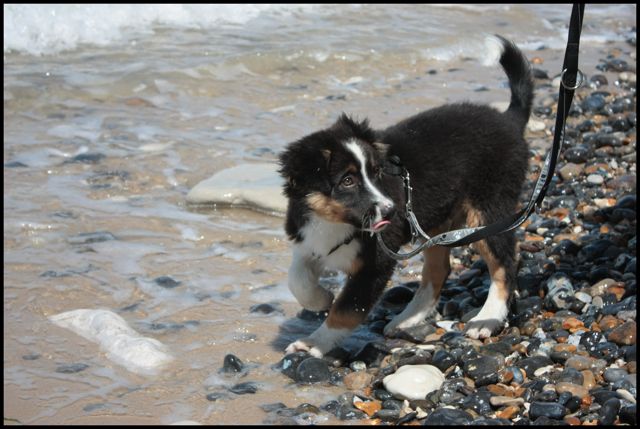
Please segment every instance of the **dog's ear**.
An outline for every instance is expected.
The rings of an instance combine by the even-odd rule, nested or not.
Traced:
[[[338,128],[349,130],[349,134],[350,134],[363,141],[371,143],[375,142],[375,134],[374,130],[370,127],[368,119],[365,119],[361,121],[357,121],[343,112],[336,122],[333,127]]]
[[[305,137],[288,145],[284,151],[279,155],[279,162],[280,168],[278,171],[285,181],[284,187],[285,195],[289,197],[300,193],[307,192],[311,189],[322,189],[330,185],[326,185],[328,165],[332,157],[332,151],[323,144],[324,134],[320,132]]]

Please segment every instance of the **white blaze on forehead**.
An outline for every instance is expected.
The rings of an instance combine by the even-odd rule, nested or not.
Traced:
[[[354,154],[354,156],[360,164],[360,169],[363,179],[365,186],[368,190],[375,198],[376,202],[380,203],[384,203],[389,205],[393,203],[379,191],[373,184],[369,178],[366,169],[366,157],[362,149],[359,144],[352,140],[345,143],[345,147]]]

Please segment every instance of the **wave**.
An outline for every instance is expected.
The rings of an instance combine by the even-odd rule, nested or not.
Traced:
[[[20,52],[35,55],[53,54],[63,51],[76,49],[80,44],[91,44],[105,46],[117,43],[124,43],[139,34],[153,34],[155,26],[164,25],[180,28],[208,29],[228,25],[243,25],[264,14],[276,17],[287,17],[297,12],[309,11],[318,8],[314,5],[272,4],[241,4],[185,5],[178,4],[144,5],[46,5],[4,4],[4,52]]]

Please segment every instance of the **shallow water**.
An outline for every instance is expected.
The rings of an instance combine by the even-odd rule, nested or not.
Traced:
[[[222,169],[246,162],[271,162],[285,144],[330,123],[344,110],[382,127],[424,109],[450,101],[508,101],[508,92],[501,69],[483,66],[482,34],[498,33],[514,40],[529,57],[539,56],[551,76],[560,72],[570,6],[475,6],[391,5],[290,7],[255,10],[243,4],[224,9],[132,9],[123,6],[119,27],[114,16],[105,15],[103,27],[81,28],[84,18],[106,13],[84,8],[48,10],[5,8],[4,99],[4,416],[28,424],[129,423],[155,424],[189,420],[212,424],[264,422],[265,414],[258,405],[275,402],[321,404],[343,392],[343,387],[297,386],[270,366],[281,359],[285,344],[312,328],[294,317],[300,308],[285,286],[290,253],[280,218],[237,208],[196,209],[186,206],[185,195],[195,184]],[[46,317],[78,308],[100,308],[119,313],[139,334],[159,339],[176,359],[155,376],[137,375],[110,361],[97,345],[52,324]],[[587,6],[580,65],[588,71],[616,44],[622,45],[635,21],[635,5]],[[258,382],[258,393],[211,402],[205,396],[242,381]],[[238,379],[217,373],[227,352],[235,354],[250,366],[248,374]],[[393,281],[417,279],[420,271],[411,264],[397,271]],[[282,311],[264,315],[249,312],[253,304],[272,302]],[[61,365],[84,364],[89,367],[74,373],[60,372]],[[165,288],[153,280],[166,275],[181,283]],[[353,348],[371,338],[362,332],[349,343]],[[324,281],[337,286],[341,276],[328,276]],[[46,24],[56,20],[60,25],[50,32]],[[100,232],[93,239],[81,234]]]

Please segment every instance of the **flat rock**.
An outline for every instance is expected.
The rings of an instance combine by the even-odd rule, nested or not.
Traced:
[[[282,215],[286,212],[287,200],[282,193],[284,181],[277,171],[278,166],[274,163],[241,164],[218,172],[209,178],[199,183],[190,190],[186,197],[187,203],[198,204],[219,204],[225,206],[232,206],[250,208],[267,214]]]
[[[430,365],[406,365],[401,367],[393,374],[387,375],[383,380],[384,387],[397,398],[401,399],[416,400],[425,399],[427,394],[441,387],[445,379],[443,374],[437,367]]]
[[[164,365],[173,359],[167,352],[166,347],[156,339],[142,336],[130,327],[122,317],[108,310],[90,309],[79,309],[55,315],[48,317],[54,324],[72,331],[88,340],[98,343],[102,350],[106,351],[108,358],[121,365],[133,372],[147,374],[153,374]]]

